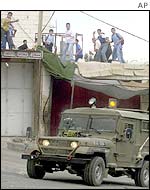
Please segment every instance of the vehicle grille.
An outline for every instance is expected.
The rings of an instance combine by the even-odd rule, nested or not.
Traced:
[[[56,149],[46,148],[42,148],[44,154],[45,153],[53,155],[68,155],[71,151],[72,150],[59,149],[60,148]]]
[[[70,147],[70,143],[72,143],[70,141],[62,140],[50,140],[50,144],[51,146],[55,146],[64,147],[65,146],[66,147]]]
[[[43,153],[47,153],[53,155],[68,155],[72,150],[71,146],[70,145],[71,142],[69,141],[64,140],[60,140],[50,139],[49,142],[50,140],[50,145],[46,147],[45,146],[41,146],[41,149]]]

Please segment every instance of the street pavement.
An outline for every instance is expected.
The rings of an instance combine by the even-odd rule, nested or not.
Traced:
[[[46,173],[45,177],[41,180],[42,179],[33,179],[29,178],[26,172],[26,160],[21,159],[21,157],[22,151],[16,151],[8,149],[6,145],[2,142],[1,149],[1,188],[4,189],[140,189],[142,188],[140,187],[135,186],[134,181],[125,176],[120,177],[118,178],[114,178],[110,176],[106,179],[104,179],[104,182],[98,187],[88,186],[84,184],[83,180],[79,177],[78,176],[69,174],[67,171],[61,172],[57,172],[52,174]],[[146,189],[147,188],[143,188],[141,189]]]

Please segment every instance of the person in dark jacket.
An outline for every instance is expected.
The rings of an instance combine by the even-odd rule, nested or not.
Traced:
[[[77,38],[75,42],[76,44],[76,51],[75,58],[75,62],[77,62],[80,57],[82,60],[83,56],[83,52],[81,47],[78,42],[80,41],[78,40]]]
[[[27,41],[28,40],[23,40],[23,45],[19,46],[18,49],[21,50],[28,50]]]

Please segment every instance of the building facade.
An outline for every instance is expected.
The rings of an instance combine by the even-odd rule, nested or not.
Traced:
[[[71,83],[61,79],[57,79],[57,77],[52,77],[46,70],[41,61],[42,57],[28,57],[31,53],[30,51],[24,52],[19,52],[15,51],[5,51],[5,56],[2,54],[1,69],[1,100],[2,104],[1,111],[1,136],[26,136],[27,129],[31,128],[33,136],[44,135],[56,135],[62,111],[66,109],[70,108],[71,98]],[[16,37],[13,39],[16,46],[21,45],[23,40],[27,39],[29,48],[32,48],[34,42],[35,34],[38,30],[38,17],[39,11],[13,11],[13,16],[15,19],[19,19],[19,23],[15,23],[14,25],[17,30]],[[109,96],[102,93],[89,90],[79,87],[75,87],[75,90],[73,103],[73,107],[88,106],[88,99],[94,96],[97,98],[98,106],[103,107],[108,105]],[[143,109],[147,109],[149,103],[148,99],[149,95],[144,96],[136,96],[126,100],[119,100],[119,107]],[[43,27],[45,26],[53,11],[44,11],[43,22]],[[8,11],[2,11],[1,17],[6,17]],[[48,32],[50,25],[43,31],[44,32]]]

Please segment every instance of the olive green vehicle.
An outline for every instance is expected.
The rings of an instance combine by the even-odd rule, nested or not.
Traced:
[[[86,184],[94,186],[98,186],[102,183],[103,179],[107,177],[108,174],[114,177],[126,175],[135,180],[135,185],[143,187],[149,187],[149,111],[105,108],[91,108],[86,107],[82,108],[77,108],[65,110],[62,114],[57,136],[46,136],[38,138],[36,146],[31,152],[22,154],[22,158],[27,160],[27,173],[30,178],[42,179],[46,172],[52,173],[54,172],[68,170],[68,172],[82,177]]]

